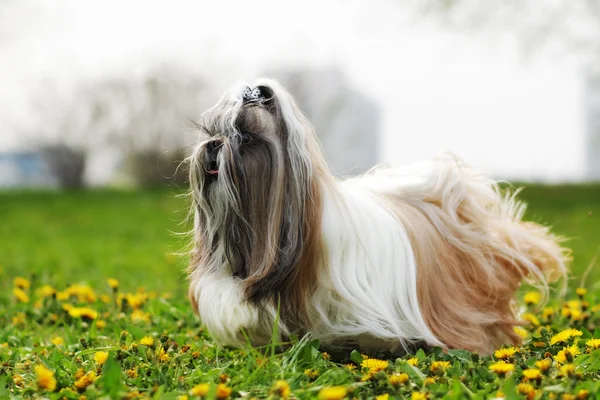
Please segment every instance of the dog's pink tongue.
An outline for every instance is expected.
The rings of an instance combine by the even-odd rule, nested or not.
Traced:
[[[214,175],[218,174],[218,170],[209,170],[208,173],[212,175]]]

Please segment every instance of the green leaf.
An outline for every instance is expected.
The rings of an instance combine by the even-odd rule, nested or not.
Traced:
[[[146,336],[146,332],[136,326],[132,324],[127,327],[126,330],[131,334],[134,339],[134,340],[138,341],[145,336]]]
[[[517,386],[515,381],[513,377],[511,377],[505,380],[503,387],[503,391],[505,395],[505,399],[508,400],[518,399],[519,398],[516,386]]]
[[[350,355],[350,357],[351,361],[360,366],[362,363],[364,359],[360,352],[356,351],[358,350],[353,350]]]
[[[470,362],[472,361],[471,354],[469,351],[460,349],[450,349],[447,353],[453,357],[465,362]]]
[[[112,398],[118,398],[122,386],[123,376],[121,368],[118,362],[117,362],[111,354],[103,366],[101,378],[99,380],[106,393]]]
[[[416,352],[415,356],[420,362],[425,360],[427,357],[425,353],[422,348],[418,348],[420,349]]]

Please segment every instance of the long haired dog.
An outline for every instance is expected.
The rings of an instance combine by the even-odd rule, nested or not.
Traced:
[[[525,207],[510,194],[502,195],[496,183],[446,153],[430,162],[399,168],[378,168],[361,177],[340,181],[331,175],[313,130],[293,99],[275,80],[261,80],[252,88],[242,86],[223,96],[217,104],[203,115],[200,125],[208,137],[197,145],[192,156],[190,179],[194,214],[194,244],[190,268],[190,300],[211,335],[219,344],[233,346],[268,344],[276,323],[281,339],[310,333],[326,345],[352,345],[368,350],[404,351],[418,345],[458,348],[487,353],[507,342],[520,342],[513,328],[520,323],[515,307],[514,294],[524,280],[547,293],[550,283],[566,275],[566,251],[545,226],[521,221]]]

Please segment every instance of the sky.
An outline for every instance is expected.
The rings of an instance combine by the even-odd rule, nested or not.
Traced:
[[[501,178],[555,181],[583,179],[585,172],[585,120],[582,76],[579,66],[570,60],[543,54],[528,58],[518,51],[519,38],[508,31],[495,37],[444,31],[433,22],[417,18],[397,1],[387,0],[316,1],[288,2],[269,0],[237,1],[168,1],[0,0],[0,151],[23,147],[22,131],[36,131],[38,122],[30,107],[33,93],[48,78],[59,82],[61,90],[68,91],[75,80],[114,74],[141,74],[156,62],[167,60],[210,76],[218,93],[239,80],[253,81],[267,68],[304,66],[309,67],[338,66],[346,72],[350,84],[378,104],[382,112],[380,132],[364,132],[378,137],[380,162],[403,164],[428,158],[448,149],[472,164]]]

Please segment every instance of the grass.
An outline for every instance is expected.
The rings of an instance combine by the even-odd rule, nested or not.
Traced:
[[[495,357],[482,357],[458,349],[445,354],[437,349],[397,359],[367,359],[357,352],[342,355],[344,359],[334,360],[309,338],[303,338],[282,354],[272,348],[235,350],[217,348],[201,326],[187,302],[184,274],[187,259],[173,254],[185,248],[187,238],[174,234],[190,228],[182,222],[187,212],[186,201],[169,192],[127,192],[95,191],[68,193],[0,193],[0,398],[25,398],[42,396],[48,398],[191,398],[202,395],[207,398],[343,398],[469,398],[486,398],[502,395],[511,398],[593,398],[600,389],[600,353],[593,338],[600,339],[600,271],[592,268],[584,284],[588,293],[575,293],[582,275],[600,246],[600,186],[528,187],[520,196],[530,204],[528,218],[553,225],[554,231],[568,237],[574,255],[573,276],[567,300],[554,299],[549,308],[536,311],[530,303],[530,324],[523,333],[528,339],[513,355],[510,350]],[[577,329],[573,332],[560,342],[552,337],[567,328]],[[551,360],[547,371],[536,361]],[[506,363],[496,364],[504,356]]]

